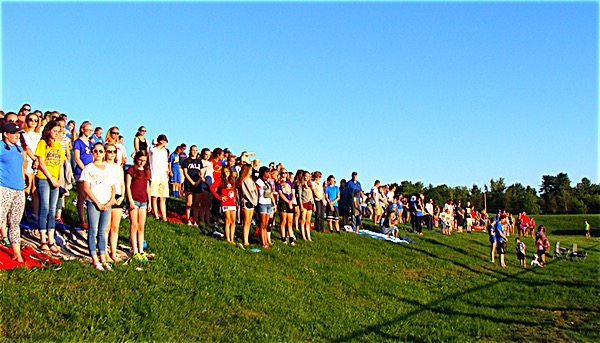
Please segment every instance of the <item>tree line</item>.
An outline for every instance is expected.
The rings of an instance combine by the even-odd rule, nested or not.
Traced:
[[[469,189],[464,186],[450,187],[444,184],[436,186],[430,184],[426,186],[421,182],[402,181],[400,184],[394,183],[396,187],[396,195],[410,196],[416,194],[423,193],[427,199],[432,198],[436,204],[442,204],[451,199],[460,200],[464,203],[469,200],[477,210],[487,208],[487,212],[494,212],[500,209],[505,209],[510,213],[519,213],[525,211],[529,214],[600,214],[600,184],[593,184],[586,176],[573,188],[567,173],[560,173],[555,176],[549,175],[542,176],[542,182],[538,191],[530,186],[524,186],[520,183],[515,183],[507,187],[504,178],[491,179],[489,184],[480,189],[476,184]]]

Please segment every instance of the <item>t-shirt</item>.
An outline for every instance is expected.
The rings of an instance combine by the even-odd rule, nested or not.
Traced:
[[[495,227],[495,231],[496,241],[500,243],[502,243],[506,240],[500,234],[505,235],[505,232],[502,224],[500,221],[496,221]]]
[[[61,167],[61,163],[66,160],[65,154],[60,143],[58,142],[53,142],[49,147],[44,140],[40,140],[36,148],[35,152],[35,156],[44,158],[44,162],[50,174],[54,179],[58,179],[60,172]],[[36,176],[41,179],[47,179],[43,172],[39,167]]]
[[[188,175],[194,182],[200,179],[200,174],[202,167],[202,161],[198,156],[195,158],[190,157],[186,159],[185,159],[181,166],[184,170],[187,169],[187,173]],[[173,156],[174,154],[170,155]]]
[[[159,149],[155,146],[150,148],[150,158],[151,180],[156,181],[160,181],[168,178],[168,152],[166,148]]]
[[[324,191],[327,198],[331,201],[332,201],[339,196],[340,192],[338,186],[332,185],[334,186],[326,186]],[[337,201],[333,203],[334,208],[335,207],[338,207],[338,201]]]
[[[143,203],[148,202],[147,185],[149,180],[147,179],[144,170],[137,171],[133,166],[128,169],[127,173],[132,177],[130,188],[133,200]],[[134,172],[137,172],[139,176],[136,180],[134,177]]]
[[[114,169],[109,166],[105,163],[103,163],[104,169],[100,168],[93,163],[86,165],[81,175],[81,180],[91,183],[90,184],[91,191],[99,202],[103,204],[108,202],[111,198],[112,191],[111,187],[119,180],[115,180],[114,173]],[[88,201],[92,200],[88,197]]]
[[[0,186],[8,188],[13,190],[22,191],[24,188],[23,167],[24,157],[23,149],[15,145],[7,144],[10,150],[7,150],[4,144],[0,144]]]
[[[218,181],[221,177],[222,171],[223,166],[220,161],[216,159],[212,159],[211,161],[213,166],[213,183]]]
[[[213,176],[214,171],[213,169],[213,165],[211,161],[203,160],[201,162],[201,172],[206,182],[209,186],[212,185],[213,181],[214,181]]]
[[[179,153],[179,162],[180,166],[182,165],[184,161],[188,158],[187,154],[183,151]]]
[[[317,201],[323,201],[324,199],[324,192],[323,188],[318,182],[312,181],[312,185],[314,200]]]
[[[353,196],[355,190],[363,191],[361,185],[359,181],[355,181],[351,180],[346,183],[346,187],[348,187],[351,191],[350,195],[351,194]]]
[[[275,191],[281,191],[287,200],[292,200],[293,195],[292,188],[293,190],[293,185],[291,181],[288,180],[287,179],[283,185],[279,184],[281,183],[276,183],[275,186]]]
[[[272,190],[271,186],[268,182],[264,182],[262,179],[258,179],[256,182],[258,192],[259,196],[259,200],[258,203],[261,204],[272,204],[271,198]]]
[[[35,148],[39,142],[41,138],[41,133],[33,132],[35,131],[28,131],[30,132],[26,132],[22,133],[22,137],[25,142],[26,146],[30,147],[30,149]]]
[[[180,161],[179,154],[173,153],[172,153],[169,158],[169,163],[171,163],[171,169],[178,168],[180,163]]]
[[[84,166],[84,167],[93,162],[93,156],[92,152],[94,144],[89,139],[87,146],[80,137],[74,143],[73,150],[80,150],[80,158]],[[82,171],[77,164],[74,173],[76,175],[81,175]]]
[[[220,201],[224,207],[229,206],[237,206],[235,201],[236,197],[236,192],[233,184],[222,184],[220,179],[219,182],[213,183],[210,188],[211,191],[216,198],[216,199]],[[225,198],[225,200],[222,199]]]
[[[92,135],[91,139],[95,145],[95,143],[102,143],[104,146],[104,140],[101,136],[99,137],[95,135]]]
[[[525,244],[522,242],[520,242],[516,244],[516,252],[519,253],[519,252],[525,254]]]
[[[105,165],[111,170],[113,176],[112,177],[115,183],[116,195],[123,195],[125,191],[121,189],[121,181],[124,180],[124,174],[123,169],[121,165],[115,163],[111,164],[106,163]]]

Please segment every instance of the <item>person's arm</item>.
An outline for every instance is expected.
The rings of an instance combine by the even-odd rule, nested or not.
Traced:
[[[136,137],[134,137],[134,149],[136,153],[139,151],[139,139],[136,135]]]
[[[120,169],[119,177],[120,183],[120,189],[123,191],[121,192],[125,192],[125,185],[124,181],[123,172],[121,168]],[[125,198],[125,194],[121,194],[121,196],[119,199],[115,199],[115,203],[118,205],[122,204]]]
[[[107,209],[108,209],[108,207],[116,203],[115,198],[116,192],[116,188],[114,184],[111,187],[111,196],[109,200],[104,204],[103,205],[103,211]]]
[[[45,163],[45,158],[44,158],[40,156],[37,157],[38,161],[39,168],[49,181],[52,185],[55,188],[60,186],[60,182],[51,175]],[[59,172],[59,176],[60,178],[60,174]]]
[[[210,190],[213,195],[218,199],[221,199],[222,202],[222,197],[221,195],[217,193],[217,189],[221,184],[221,179],[216,180],[218,181],[212,182],[214,183],[210,186]]]
[[[77,166],[82,170],[86,167],[85,166],[82,161],[81,158],[81,150],[79,149],[74,149],[74,159]]]
[[[129,209],[130,211],[135,209],[135,206],[131,190],[132,177],[130,173],[128,172],[126,176],[126,183],[125,181],[126,187],[126,196],[128,197],[129,205]],[[134,168],[134,166],[133,166],[129,168]]]

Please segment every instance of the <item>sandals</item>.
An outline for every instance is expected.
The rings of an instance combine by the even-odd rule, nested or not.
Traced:
[[[42,252],[42,253],[49,254],[51,251],[47,243],[42,243],[40,246],[40,248]]]
[[[60,252],[60,250],[56,244],[57,243],[53,243],[48,245],[49,246],[49,250],[54,254],[56,254]]]

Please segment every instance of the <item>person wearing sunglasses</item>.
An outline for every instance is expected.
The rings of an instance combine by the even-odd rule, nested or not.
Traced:
[[[170,172],[168,160],[169,154],[167,148],[168,141],[166,135],[162,134],[156,138],[157,143],[155,146],[151,147],[149,152],[150,158],[151,180],[151,189],[152,207],[154,210],[156,220],[159,220],[167,221],[166,210],[166,200],[169,196],[169,189],[168,184]]]
[[[31,106],[28,104],[24,104],[21,108],[18,113],[18,119],[17,123],[22,130],[25,127],[26,123],[26,117],[31,111]]]
[[[123,167],[127,160],[123,146],[119,141],[119,136],[120,132],[118,127],[111,127],[108,131],[105,140],[105,144],[111,143],[115,145],[117,149],[117,164]]]
[[[148,150],[148,143],[146,138],[144,137],[147,131],[145,127],[144,126],[140,126],[134,138],[134,145],[135,153],[136,153],[141,150]]]
[[[123,168],[118,164],[117,157],[117,148],[115,144],[111,143],[105,143],[105,165],[112,170],[112,180],[114,180],[115,192],[115,200],[112,206],[110,220],[110,259],[115,262],[118,262],[116,252],[117,252],[118,236],[119,227],[122,216],[124,204],[123,205],[125,186]]]
[[[32,215],[27,219],[34,222],[38,222],[39,204],[37,190],[35,187],[35,175],[38,165],[38,161],[31,149],[25,149],[25,156],[25,194],[31,196]],[[28,147],[36,147],[41,138],[41,121],[36,114],[31,113],[26,116],[24,131],[21,136]]]
[[[105,159],[105,147],[100,143],[95,143],[92,151],[94,160],[84,168],[81,175],[81,179],[87,198],[87,211],[89,227],[88,236],[88,247],[90,255],[92,258],[92,266],[99,271],[111,271],[112,267],[107,263],[106,254],[106,231],[110,222],[111,216],[111,208],[115,201],[116,184],[119,180],[115,180],[113,169],[106,164]]]
[[[77,209],[80,228],[81,227],[87,230],[88,226],[85,221],[84,204],[86,197],[83,187],[83,183],[81,180],[81,174],[85,166],[93,162],[92,150],[94,145],[91,140],[93,129],[93,125],[88,121],[86,121],[81,124],[79,132],[79,137],[75,140],[73,149],[74,153],[74,158],[75,164],[74,175],[77,186]]]
[[[13,254],[12,259],[23,264],[20,247],[20,222],[24,211],[25,205],[24,180],[22,171],[22,167],[24,159],[24,153],[22,149],[18,147],[17,143],[19,140],[21,130],[17,123],[7,123],[2,126],[2,132],[3,145],[0,149],[0,198],[2,202],[2,206],[0,206],[0,218],[7,219],[9,242],[13,250]],[[3,227],[2,232],[4,240],[6,240],[6,233]]]
[[[130,239],[132,247],[132,255],[135,260],[141,262],[147,262],[148,260],[143,251],[144,243],[144,232],[147,213],[152,208],[149,204],[150,184],[150,170],[148,162],[148,152],[145,150],[140,150],[134,156],[134,165],[127,170],[126,181],[126,187],[129,204],[130,232]]]
[[[59,249],[56,245],[54,238],[55,228],[55,217],[59,194],[62,176],[61,171],[61,166],[65,163],[66,158],[60,142],[62,129],[57,121],[51,120],[46,125],[43,130],[41,139],[36,148],[35,155],[38,160],[38,167],[36,175],[36,187],[38,190],[39,206],[40,204],[38,223],[40,234],[41,250],[45,253],[58,253]]]

